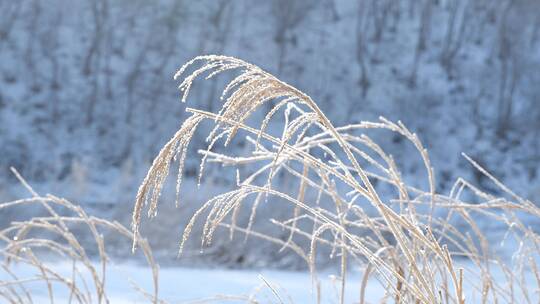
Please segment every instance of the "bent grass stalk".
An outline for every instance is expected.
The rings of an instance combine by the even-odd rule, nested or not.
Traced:
[[[151,303],[163,303],[158,296],[158,267],[154,260],[149,244],[144,238],[135,238],[131,231],[119,223],[88,215],[81,207],[66,200],[52,195],[41,196],[28,184],[16,170],[12,168],[13,173],[33,197],[0,204],[0,210],[20,210],[20,208],[43,209],[45,214],[34,216],[27,220],[15,221],[0,231],[0,263],[2,270],[10,276],[0,280],[0,297],[8,303],[33,303],[40,302],[39,297],[30,292],[28,284],[45,283],[50,303],[60,302],[57,293],[62,288],[69,292],[69,303],[110,303],[105,282],[110,259],[103,233],[112,234],[135,241],[142,251],[151,271],[153,291],[148,293],[133,282],[133,288]],[[88,235],[92,236],[92,243],[97,249],[98,261],[92,261],[80,238]],[[54,258],[58,258],[62,261],[70,261],[72,268],[70,273],[64,274],[57,270]],[[18,265],[31,269],[27,277],[21,277],[16,274]]]
[[[216,164],[234,168],[235,188],[210,199],[194,212],[186,225],[179,244],[180,256],[198,221],[202,220],[201,247],[210,246],[220,228],[228,230],[230,240],[237,232],[275,244],[277,252],[288,250],[305,261],[311,273],[319,303],[321,298],[317,269],[317,253],[326,247],[339,264],[339,302],[345,303],[345,288],[358,288],[359,303],[366,303],[370,279],[377,279],[386,289],[381,301],[392,299],[397,303],[470,303],[473,299],[485,303],[538,303],[540,287],[539,267],[540,238],[533,224],[540,220],[540,209],[532,202],[519,196],[467,155],[463,155],[475,170],[487,177],[497,188],[497,194],[486,191],[459,177],[447,195],[436,190],[435,175],[427,150],[416,135],[400,122],[394,123],[382,117],[376,122],[367,122],[335,127],[309,96],[258,67],[233,57],[211,55],[197,57],[185,64],[174,77],[181,80],[182,101],[186,102],[193,84],[200,76],[209,79],[227,72],[236,73],[226,85],[221,96],[223,104],[217,113],[191,108],[185,109],[190,115],[157,155],[139,188],[133,209],[131,231],[118,223],[90,216],[80,207],[62,198],[38,195],[17,172],[12,171],[33,197],[0,204],[0,211],[27,206],[40,206],[46,213],[24,221],[13,222],[0,232],[2,262],[0,266],[8,278],[0,280],[0,297],[11,303],[32,303],[35,299],[27,284],[41,282],[45,284],[50,302],[55,301],[55,286],[62,285],[69,290],[69,300],[80,303],[108,303],[106,276],[109,257],[103,231],[107,230],[133,241],[132,249],[141,248],[152,271],[153,291],[147,292],[135,285],[134,289],[152,303],[164,303],[159,297],[158,269],[147,241],[139,235],[140,225],[145,207],[148,217],[156,217],[161,193],[173,162],[179,163],[176,178],[176,207],[180,204],[183,171],[190,144],[201,123],[214,124],[206,136],[207,148],[200,150],[199,182],[204,175],[205,165]],[[386,130],[404,138],[416,149],[426,171],[425,189],[405,183],[392,155],[367,135],[373,129]],[[268,219],[279,231],[286,231],[286,237],[278,237],[271,231],[256,231],[257,211],[263,203],[281,205],[287,210],[286,218]],[[42,260],[44,252],[71,260],[74,267],[67,277]],[[92,262],[74,228],[87,230],[97,248],[99,263]],[[351,267],[365,269],[359,286],[350,285],[346,274]],[[257,303],[253,294],[244,296],[220,296],[200,301],[236,300]],[[35,269],[36,276],[19,277],[13,267],[17,262]],[[244,139],[247,146],[241,154],[234,154],[234,149],[226,150],[232,141]],[[279,302],[283,299],[271,284],[261,279]],[[299,188],[280,186],[280,178]],[[496,246],[489,241],[498,236],[503,240]],[[222,142],[226,152],[213,151]],[[503,255],[508,251],[512,258]]]
[[[237,73],[223,89],[221,109],[216,113],[190,108],[186,109],[191,115],[176,134],[160,151],[142,184],[137,195],[133,212],[132,231],[138,237],[142,210],[149,200],[148,217],[156,216],[157,202],[173,156],[178,155],[177,201],[180,194],[182,170],[189,144],[198,125],[203,121],[210,121],[215,126],[207,135],[208,149],[198,151],[203,156],[200,167],[201,175],[207,162],[236,167],[237,188],[209,200],[194,214],[184,230],[180,247],[180,254],[197,220],[206,215],[201,240],[203,246],[209,245],[218,226],[239,232],[279,244],[304,258],[315,277],[317,243],[340,251],[341,281],[340,303],[344,303],[344,291],[346,284],[346,269],[355,264],[367,269],[360,290],[360,302],[364,303],[368,276],[376,276],[387,288],[387,295],[402,303],[466,303],[465,282],[471,282],[470,295],[481,299],[484,303],[492,299],[512,302],[519,291],[502,287],[518,285],[522,298],[531,303],[534,293],[527,288],[524,269],[530,266],[535,270],[539,251],[538,234],[524,223],[523,218],[540,216],[535,204],[518,196],[465,155],[474,168],[491,179],[503,194],[498,196],[483,191],[461,178],[457,180],[449,195],[438,193],[435,186],[435,176],[427,150],[417,137],[400,122],[394,123],[381,117],[379,122],[363,122],[336,128],[309,96],[256,66],[233,57],[211,55],[197,57],[185,64],[175,75],[175,79],[181,79],[182,102],[186,101],[193,83],[200,77],[209,79],[226,72]],[[416,148],[426,170],[428,189],[424,190],[409,185],[404,181],[392,156],[364,133],[372,129],[383,129],[404,137]],[[514,260],[507,266],[490,246],[487,237],[477,221],[480,217],[496,221],[514,238],[521,242],[519,259]],[[287,240],[276,239],[267,232],[252,231],[256,210],[265,197],[264,203],[289,203],[293,208],[289,220],[270,220],[279,228],[289,230]],[[240,133],[247,134],[246,141],[250,148],[248,154],[238,155],[211,151],[222,137],[226,148]],[[275,187],[278,170],[299,182],[297,196]],[[395,188],[395,198],[381,197],[373,185],[374,181]],[[242,213],[242,204],[250,204],[247,228],[239,228],[237,219]],[[455,264],[461,256],[470,260],[468,271]],[[274,120],[281,124],[282,133],[270,132],[269,127]],[[505,282],[496,279],[492,271],[496,268],[506,273]],[[247,121],[258,112],[264,112],[259,125]],[[299,220],[312,222],[313,230],[298,226]],[[320,200],[333,202],[333,209],[319,207]],[[309,239],[310,246],[303,247],[296,242],[301,238]],[[318,194],[316,200],[305,195],[310,191]],[[282,121],[274,119],[281,111],[285,117]],[[240,178],[240,171],[249,172],[245,178]],[[377,215],[368,215],[367,209],[375,210]],[[513,267],[523,272],[505,271]],[[466,228],[456,226],[452,223],[459,223]],[[461,198],[467,192],[467,199]]]

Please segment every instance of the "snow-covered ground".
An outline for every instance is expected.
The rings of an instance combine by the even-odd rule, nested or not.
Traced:
[[[251,297],[261,303],[316,303],[317,299],[316,285],[308,272],[301,272],[266,270],[239,270],[196,268],[166,267],[159,270],[159,298],[170,303],[188,303],[206,300],[211,303],[246,303],[246,299]],[[133,288],[135,284],[147,292],[152,293],[153,289],[153,283],[150,269],[144,266],[128,263],[110,265],[106,280],[107,297],[111,303],[147,303],[151,301]],[[320,297],[321,303],[339,303],[340,279],[327,270],[318,274]],[[361,272],[352,270],[348,275],[345,296],[345,303],[358,303],[362,277]],[[365,303],[379,303],[385,296],[385,288],[375,279],[371,277],[368,281],[365,291]],[[477,278],[467,272],[465,263],[465,286],[466,303],[471,304],[481,303],[477,291],[475,296],[470,296],[474,286],[480,286]],[[48,302],[49,297],[45,282],[26,284],[36,303],[44,303]],[[69,298],[69,291],[59,285],[53,284],[53,291],[56,303],[65,303]],[[71,273],[72,265],[68,263],[50,264],[58,273],[66,275]],[[30,268],[20,266],[12,268],[20,278],[29,277],[34,274]],[[533,275],[529,274],[526,278],[525,288],[536,289],[536,283]],[[504,280],[504,273],[493,271],[494,277],[501,280],[499,284]],[[533,294],[533,298],[528,299],[533,303],[539,302],[540,294]],[[519,303],[523,300],[518,293],[514,303]],[[0,273],[0,279],[5,278],[6,273]],[[502,289],[507,285],[501,284]]]
[[[268,284],[277,292],[279,297],[286,303],[316,303],[316,289],[312,287],[312,280],[309,272],[301,272],[266,270],[236,270],[169,267],[160,269],[159,278],[159,298],[171,303],[187,302],[208,299],[215,299],[217,303],[223,302],[226,297],[232,298],[226,303],[245,303],[246,301],[234,300],[235,297],[247,297],[251,296],[263,303],[279,303],[278,299],[267,285]],[[147,299],[133,288],[133,283],[148,292],[153,292],[153,283],[150,269],[146,267],[128,263],[110,266],[106,281],[107,296],[111,303],[147,303]],[[319,274],[320,282],[321,300],[325,303],[336,303],[339,296],[340,283],[333,275]],[[48,302],[49,296],[45,283],[40,282],[27,285],[36,303]],[[346,289],[346,302],[351,303],[358,300],[360,281],[360,275],[352,274],[349,279],[350,287]],[[385,292],[374,280],[369,286],[367,299],[380,299]],[[69,299],[69,291],[59,285],[54,285],[53,291],[57,303],[62,303]],[[71,274],[72,264],[53,264],[54,269],[61,274]],[[19,277],[31,276],[33,273],[31,268],[21,266],[13,268]],[[0,279],[4,279],[5,273],[0,273]]]

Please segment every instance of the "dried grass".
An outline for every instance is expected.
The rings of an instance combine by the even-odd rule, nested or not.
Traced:
[[[49,303],[61,302],[65,295],[59,294],[61,289],[69,292],[69,303],[110,303],[105,285],[110,261],[105,238],[113,234],[135,241],[142,250],[151,271],[153,282],[153,292],[147,292],[132,282],[134,290],[151,303],[162,303],[158,296],[158,266],[155,262],[150,247],[144,238],[135,238],[131,231],[116,221],[110,221],[88,215],[81,207],[66,200],[52,195],[41,196],[33,190],[15,169],[11,170],[31,194],[31,198],[17,200],[0,204],[0,210],[4,211],[8,210],[21,211],[24,215],[26,210],[43,210],[42,214],[34,216],[27,220],[14,221],[0,232],[0,266],[7,277],[0,280],[0,297],[3,303],[38,303],[42,300],[32,292],[31,286],[35,287],[40,284],[47,289]],[[67,275],[57,269],[57,261],[72,263],[72,269]],[[97,248],[97,262],[89,252],[88,248]],[[28,268],[23,273],[28,277],[22,277],[19,272],[20,267]],[[92,240],[82,240],[82,237],[90,235]]]
[[[108,303],[106,277],[109,261],[104,233],[120,235],[133,241],[133,250],[140,247],[152,271],[154,286],[152,293],[134,286],[149,302],[158,303],[158,269],[146,240],[139,236],[139,227],[145,205],[149,217],[156,217],[160,194],[173,162],[178,161],[176,205],[180,205],[182,174],[189,144],[200,124],[207,121],[215,125],[207,136],[208,148],[201,151],[200,179],[208,162],[235,168],[236,187],[207,201],[193,214],[184,231],[179,246],[180,255],[198,219],[203,221],[201,247],[210,246],[217,229],[227,229],[231,239],[237,232],[278,245],[303,259],[311,271],[319,302],[320,292],[317,271],[317,253],[322,246],[331,249],[331,257],[340,262],[340,302],[344,303],[345,287],[358,289],[359,303],[365,303],[371,278],[377,278],[387,289],[384,298],[399,303],[537,303],[539,299],[540,275],[538,268],[540,239],[534,225],[540,219],[540,208],[513,192],[468,156],[464,156],[474,169],[491,181],[498,193],[484,191],[463,178],[458,179],[448,194],[438,193],[429,154],[416,135],[399,122],[395,123],[382,118],[377,122],[363,122],[336,128],[310,97],[259,68],[235,58],[220,56],[200,56],[185,64],[174,77],[183,79],[180,85],[185,102],[194,81],[199,77],[211,78],[226,71],[237,71],[236,75],[226,86],[222,96],[223,106],[217,114],[188,107],[190,116],[157,156],[138,191],[133,212],[132,232],[118,223],[90,216],[79,206],[52,195],[41,196],[35,192],[17,172],[12,170],[33,197],[0,204],[0,210],[24,208],[40,209],[44,212],[27,220],[15,221],[0,231],[1,268],[8,278],[0,280],[0,297],[9,303],[33,303],[35,296],[27,286],[40,282],[46,287],[50,302],[55,302],[57,285],[69,291],[70,301],[81,303]],[[385,130],[404,137],[416,148],[426,170],[425,189],[413,187],[404,181],[392,156],[366,134],[373,129]],[[255,231],[256,213],[261,204],[288,204],[291,211],[286,219],[269,219],[276,229],[288,231],[287,237],[277,237],[266,231]],[[212,151],[220,141],[227,147],[236,137],[243,137],[249,148],[241,156]],[[73,268],[68,276],[57,271],[50,262],[53,257],[71,261]],[[360,286],[348,285],[347,272],[352,267],[364,269]],[[200,302],[236,300],[256,303],[255,294],[243,296],[217,296]],[[81,238],[89,235],[97,250],[98,261],[93,261]],[[262,288],[268,288],[278,302],[283,302],[280,292],[262,277]],[[20,277],[15,267],[22,264],[35,270],[31,277]],[[297,190],[280,186],[280,178],[298,186]],[[241,217],[248,219],[245,227],[238,225]],[[376,190],[375,184],[387,190],[382,194]],[[284,115],[284,120],[276,120],[275,115]]]
[[[463,179],[458,179],[449,194],[438,193],[428,153],[416,135],[399,122],[395,123],[382,118],[377,122],[363,122],[336,128],[310,97],[259,68],[236,58],[210,55],[198,57],[185,64],[174,77],[181,80],[182,101],[186,100],[193,83],[199,77],[210,78],[230,70],[237,73],[223,90],[221,110],[217,113],[188,108],[191,115],[159,153],[140,187],[134,207],[132,228],[134,236],[138,236],[142,212],[146,204],[150,218],[156,216],[159,196],[173,160],[179,163],[177,190],[179,196],[182,171],[188,146],[198,125],[204,121],[214,122],[215,126],[207,136],[208,149],[199,151],[202,156],[201,177],[207,161],[236,168],[236,188],[211,199],[194,213],[181,238],[180,253],[197,220],[203,219],[202,247],[209,245],[217,228],[222,227],[230,230],[231,237],[238,232],[282,245],[306,260],[316,283],[316,252],[320,246],[328,246],[340,261],[341,296],[340,303],[344,303],[344,291],[347,285],[347,270],[352,266],[365,269],[362,285],[347,288],[359,288],[359,303],[365,303],[366,282],[372,276],[386,286],[387,297],[398,303],[469,303],[469,299],[486,303],[537,303],[540,284],[538,268],[539,234],[527,223],[539,221],[540,209],[530,201],[519,197],[466,155],[468,162],[497,185],[499,195],[486,192]],[[383,129],[404,137],[416,148],[425,165],[427,190],[412,187],[403,180],[393,157],[366,134],[370,129]],[[272,220],[277,229],[286,229],[290,236],[284,240],[251,230],[259,204],[276,204],[289,203],[294,209],[287,220]],[[222,138],[225,147],[242,132],[250,149],[248,154],[232,155],[211,151]],[[297,182],[298,191],[294,193],[283,191],[278,186],[278,172]],[[280,134],[268,129],[272,119],[281,112],[285,117]],[[504,229],[504,243],[493,244],[489,227]],[[498,254],[500,247],[516,249],[512,258],[508,260]],[[382,198],[374,187],[374,183],[394,190]],[[264,114],[255,126],[247,121],[258,111]],[[238,219],[245,212],[249,222],[246,227],[238,227]],[[307,239],[311,245],[307,247],[298,244],[299,239]],[[333,203],[333,208],[321,208],[322,201]],[[504,273],[503,278],[495,278],[496,271]],[[134,238],[134,250],[140,239]]]

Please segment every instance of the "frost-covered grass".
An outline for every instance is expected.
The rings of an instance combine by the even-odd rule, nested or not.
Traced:
[[[381,117],[378,122],[366,122],[335,127],[325,114],[309,96],[258,67],[233,57],[211,55],[197,57],[185,64],[177,73],[185,102],[196,79],[204,77],[208,79],[227,72],[236,72],[225,87],[221,97],[223,104],[216,113],[193,108],[185,110],[191,115],[159,152],[138,191],[133,212],[132,228],[134,236],[138,236],[143,212],[146,207],[149,219],[157,217],[159,199],[172,164],[178,162],[175,205],[182,205],[181,183],[189,145],[203,121],[210,121],[214,126],[205,129],[207,148],[200,151],[199,181],[203,178],[206,166],[213,162],[234,170],[223,170],[223,174],[230,172],[237,181],[232,190],[212,197],[193,213],[182,234],[179,249],[180,256],[198,221],[202,220],[201,249],[221,240],[232,240],[237,233],[271,243],[300,257],[308,265],[314,281],[318,280],[317,253],[321,246],[330,249],[330,258],[339,261],[339,302],[345,303],[345,293],[348,282],[348,269],[355,264],[364,267],[364,282],[375,275],[385,287],[385,295],[400,303],[465,303],[465,298],[514,302],[518,298],[527,301],[538,295],[528,287],[532,278],[526,269],[531,267],[536,275],[540,240],[534,227],[530,225],[540,218],[540,209],[532,202],[517,195],[467,155],[462,155],[479,174],[490,180],[500,193],[487,193],[463,178],[458,178],[448,195],[438,192],[428,151],[416,135],[399,122],[395,123]],[[422,161],[425,172],[425,189],[413,186],[404,181],[393,157],[363,131],[372,129],[387,130],[413,144]],[[259,231],[253,228],[259,207],[265,204],[293,206],[283,219],[268,219],[275,227]],[[240,155],[226,149],[244,134],[247,148]],[[267,128],[276,115],[284,115],[280,131]],[[360,285],[360,302],[364,300],[367,286]],[[470,262],[469,270],[458,263],[464,259]],[[494,271],[505,273],[504,281],[494,275]],[[222,228],[229,231],[229,235],[215,233]],[[385,191],[375,190],[374,183],[380,184]],[[492,245],[491,240],[499,236],[502,240]],[[288,182],[284,185],[276,177],[280,176]],[[273,230],[285,231],[277,237]],[[512,253],[510,260],[504,253]]]
[[[540,238],[535,224],[540,220],[540,209],[531,201],[520,197],[467,155],[462,155],[476,171],[491,183],[498,191],[486,192],[464,178],[457,178],[449,194],[438,192],[428,151],[416,135],[400,122],[395,123],[382,117],[376,122],[362,122],[336,127],[309,96],[258,67],[233,57],[211,55],[193,58],[176,75],[181,81],[182,100],[186,102],[191,87],[198,78],[228,73],[233,75],[223,91],[221,108],[215,112],[186,108],[190,115],[157,155],[139,188],[133,209],[131,232],[116,220],[117,213],[105,219],[88,214],[83,207],[53,195],[40,195],[12,168],[14,174],[32,197],[0,203],[0,210],[14,214],[18,218],[0,229],[2,276],[0,282],[0,297],[14,303],[69,300],[80,303],[102,303],[121,298],[131,301],[166,302],[165,295],[175,301],[203,295],[193,292],[183,293],[177,285],[181,277],[190,281],[183,286],[193,291],[195,283],[218,284],[219,288],[201,288],[210,298],[201,300],[288,303],[288,293],[295,302],[378,302],[393,301],[397,303],[533,303],[538,302]],[[211,252],[211,257],[233,257],[238,263],[259,257],[243,255],[243,249],[284,261],[294,256],[309,269],[309,273],[288,273],[265,271],[255,281],[253,272],[209,271],[215,280],[208,280],[205,272],[173,268],[163,277],[147,239],[159,240],[163,234],[177,234],[172,229],[146,229],[159,224],[160,197],[172,166],[176,163],[176,207],[188,206],[182,181],[190,142],[206,133],[207,148],[199,151],[201,162],[197,173],[200,181],[207,167],[218,163],[221,178],[234,180],[229,191],[217,194],[187,215],[177,249],[181,258],[185,249]],[[392,155],[366,134],[372,130],[386,131],[407,141],[415,148],[425,171],[424,180],[410,185],[403,178]],[[110,260],[129,251],[131,242],[133,252],[140,254],[148,265],[144,267],[121,266],[115,269]],[[136,280],[131,282],[121,271],[122,267],[132,271]],[[156,219],[141,227],[144,213]],[[190,182],[188,199],[198,187]],[[281,212],[259,212],[264,206]],[[244,149],[230,151],[229,145],[238,145]],[[222,188],[208,189],[211,195]],[[256,288],[247,291],[247,282]],[[218,283],[223,275],[226,281]]]
[[[249,0],[227,1],[204,0],[198,1],[159,0],[132,5],[130,1],[45,1],[22,0],[0,2],[0,9],[6,17],[0,22],[0,201],[14,199],[25,195],[8,171],[9,166],[16,167],[39,193],[52,193],[79,203],[91,214],[128,223],[132,220],[125,210],[131,208],[132,199],[154,156],[186,117],[171,77],[180,64],[199,54],[222,53],[249,60],[310,95],[336,127],[365,120],[376,121],[380,115],[394,122],[401,119],[410,131],[416,132],[429,152],[438,192],[448,194],[456,177],[463,177],[489,193],[499,191],[481,174],[477,174],[460,154],[464,151],[521,196],[537,202],[540,194],[539,138],[538,67],[540,62],[537,1],[440,1],[348,0],[316,1],[317,5],[305,5],[313,0],[267,1],[259,4]],[[300,259],[275,255],[237,239],[230,242],[215,241],[212,248],[199,255],[199,242],[189,240],[189,259],[176,260],[177,236],[165,231],[179,228],[199,206],[215,195],[229,190],[236,182],[226,167],[208,166],[199,191],[191,191],[197,184],[198,157],[189,157],[186,162],[183,204],[177,211],[170,204],[160,209],[160,225],[147,226],[163,237],[150,240],[163,263],[214,264],[241,267],[264,266],[295,269],[303,265]],[[396,134],[380,130],[362,130],[385,151],[389,151],[407,185],[423,189],[427,186],[422,161],[411,143]],[[227,80],[217,76],[209,85],[194,85],[189,106],[204,110],[218,110],[220,90]],[[511,124],[505,137],[496,136],[498,104],[504,96],[512,99]],[[432,15],[428,17],[426,42],[418,63],[416,86],[409,85],[424,13],[429,6]],[[261,206],[258,214],[278,220],[286,220],[286,207]],[[440,59],[448,47],[457,47],[450,76]],[[204,148],[204,123],[189,147],[191,155]],[[240,156],[252,147],[235,141],[226,150]],[[299,19],[283,28],[281,23],[289,10],[278,10],[281,2]],[[370,86],[365,92],[361,84],[361,48]],[[285,116],[279,113],[267,128],[278,135]],[[489,237],[496,239],[505,232],[491,227],[493,222],[480,220],[477,225],[499,232]],[[297,185],[278,174],[276,181],[296,191]],[[164,201],[174,200],[175,188],[165,186]],[[392,192],[381,182],[374,186],[383,197]],[[16,218],[12,213],[2,213],[0,219],[6,223]],[[506,91],[500,89],[505,66],[508,78]],[[254,228],[266,230],[266,221],[254,221]],[[329,253],[321,252],[318,261],[328,264]],[[195,227],[193,233],[198,236],[203,227]],[[453,24],[451,15],[455,7],[457,14]],[[275,38],[284,29],[284,40]],[[512,75],[518,75],[512,91]],[[316,197],[317,193],[308,191],[305,196]],[[232,248],[242,248],[243,255]]]

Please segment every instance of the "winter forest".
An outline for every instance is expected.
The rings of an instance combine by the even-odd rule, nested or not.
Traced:
[[[0,303],[272,303],[538,303],[540,296],[540,125],[540,0],[273,0],[269,1],[185,0],[0,0]]]

